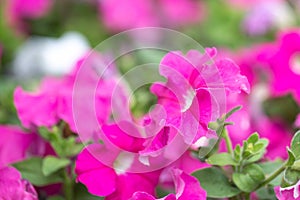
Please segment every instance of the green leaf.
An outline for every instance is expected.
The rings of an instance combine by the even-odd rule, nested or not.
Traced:
[[[273,161],[261,163],[258,164],[262,169],[265,175],[268,176],[272,174],[283,165],[283,161],[281,160],[276,160],[274,161]],[[268,185],[277,186],[281,184],[282,176],[283,178],[283,173],[282,173],[273,180]]]
[[[237,166],[238,164],[232,157],[229,153],[222,153],[218,154],[214,154],[207,159],[207,163],[212,164],[210,165],[224,166],[228,165]]]
[[[196,177],[199,181],[201,185],[202,188],[207,191],[207,196],[213,198],[227,198],[232,197],[238,195],[241,191],[237,188],[233,186],[232,185],[228,180],[226,176],[224,175],[220,169],[213,167],[209,168],[207,168],[199,170],[193,173],[192,176]]]
[[[51,136],[50,137],[51,132],[47,129],[49,128],[44,127],[40,127],[39,126],[38,131],[41,137],[48,141],[50,140]]]
[[[248,145],[248,149],[244,152],[248,152],[251,154],[246,157],[247,158],[247,162],[245,163],[253,163],[259,161],[264,155],[266,151],[266,147],[268,146],[269,141],[266,139],[258,139],[260,140],[253,145],[255,146],[250,146],[250,150],[249,147],[249,143]]]
[[[265,175],[264,172],[260,166],[256,164],[249,164],[251,165],[247,165],[244,169],[243,172],[250,175],[250,176],[253,180],[257,182],[261,182],[265,179]]]
[[[64,168],[70,164],[70,160],[68,159],[63,158],[59,158],[52,156],[48,156],[43,159],[42,167],[42,171],[45,176],[47,176],[55,172],[56,172],[61,169]]]
[[[300,130],[296,132],[292,139],[291,144],[291,151],[294,153],[296,160],[300,159]]]
[[[55,183],[59,183],[63,182],[63,177],[58,173],[54,173],[49,176],[45,176],[42,171],[42,165],[43,161],[42,158],[36,157],[32,157],[32,158],[16,163],[13,164],[14,167],[18,169],[21,173],[23,178],[29,180],[33,185],[38,186],[44,186],[49,185]]]
[[[252,135],[250,135],[248,139],[247,138],[248,143],[253,143],[253,144],[257,142],[259,140],[259,136],[257,132],[253,133]]]
[[[297,160],[297,162],[296,160],[291,168],[294,170],[300,171],[300,160]]]
[[[252,165],[248,165],[244,168],[243,173],[233,173],[233,180],[237,187],[241,190],[248,193],[253,191],[265,178],[264,172],[263,171],[259,165],[255,164],[250,164]]]
[[[242,106],[238,106],[232,109],[225,115],[225,119],[227,119],[233,114],[238,111],[242,109]]]
[[[257,185],[255,181],[247,174],[239,173],[233,173],[232,177],[235,184],[241,191],[247,192],[248,193],[253,191]]]
[[[241,146],[238,144],[237,144],[234,150],[234,156],[235,160],[236,160],[240,161],[241,155]]]
[[[298,180],[299,182],[300,178],[300,172],[295,170],[290,169],[292,168],[288,168],[284,171],[283,178],[284,176],[284,181],[289,185],[293,185],[297,183]]]
[[[263,187],[261,188],[256,191],[255,192],[258,197],[258,199],[265,200],[277,200],[274,190],[274,188],[272,187]]]
[[[287,166],[292,166],[294,164],[295,160],[295,156],[293,152],[294,151],[291,151],[288,147],[287,149],[288,153],[289,157],[288,156]]]

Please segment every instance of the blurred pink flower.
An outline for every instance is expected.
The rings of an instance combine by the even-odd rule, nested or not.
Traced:
[[[77,63],[73,72],[72,73],[61,78],[44,78],[38,91],[33,93],[24,91],[21,87],[17,87],[14,93],[14,101],[20,121],[24,127],[29,128],[37,126],[43,126],[50,127],[56,125],[61,119],[68,123],[72,131],[77,132],[76,122],[83,122],[84,128],[80,127],[82,132],[82,139],[86,139],[95,132],[96,127],[90,120],[86,120],[87,116],[91,117],[96,113],[98,123],[102,123],[108,119],[110,114],[110,106],[112,93],[117,81],[117,75],[118,74],[107,68],[101,79],[93,67],[96,60],[101,59],[98,55],[92,55],[87,59],[80,59]],[[95,106],[81,103],[88,98],[92,98],[95,102]],[[80,87],[76,87],[77,91],[74,93],[74,87],[80,85]],[[86,65],[81,69],[83,61]],[[74,98],[77,98],[76,105],[74,102]],[[74,112],[76,112],[76,120],[74,117]],[[81,100],[79,105],[77,102]]]
[[[188,200],[193,199],[202,200],[206,199],[206,192],[205,190],[201,188],[200,184],[196,178],[189,175],[185,173],[179,169],[173,169],[171,173],[172,173],[175,189],[176,194],[170,194],[165,197],[160,199],[161,200]],[[156,198],[150,194],[140,191],[136,191],[138,192],[135,192],[130,200],[156,200]]]
[[[0,199],[25,200],[38,200],[38,197],[36,192],[34,188],[27,180],[22,180],[21,178],[21,174],[14,168],[10,167],[7,167],[0,169]]]
[[[7,19],[9,19],[9,23],[14,27],[21,30],[22,30],[27,27],[24,27],[24,20],[30,19],[34,19],[39,18],[47,14],[50,9],[51,9],[53,1],[49,0],[10,0],[6,2],[8,2],[6,14],[7,14]]]
[[[205,11],[204,7],[203,2],[199,1],[187,0],[159,0],[158,3],[158,10],[161,10],[161,16],[162,14],[160,21],[164,22],[164,26],[170,27],[178,26],[182,26],[191,23],[199,22],[204,16],[204,11]]]
[[[103,151],[102,147],[99,145],[91,145],[82,151],[79,155],[76,162],[76,166],[75,170],[77,175],[77,180],[85,185],[90,193],[99,196],[105,196],[107,200],[126,200],[132,196],[134,192],[138,191],[142,191],[146,192],[150,194],[154,194],[155,187],[158,181],[159,172],[143,173],[127,173],[125,168],[125,171],[121,171],[118,168],[114,169],[101,163],[99,159],[94,156],[99,156],[95,153]],[[114,155],[111,154],[106,156],[112,156],[113,162],[124,162],[123,163],[128,161],[124,160],[117,161],[114,159]]]
[[[9,164],[25,159],[29,152],[29,149],[33,150],[31,147],[37,138],[37,135],[36,135],[32,133],[28,133],[24,131],[18,127],[14,126],[0,126],[0,168],[7,166]]]
[[[152,1],[128,0],[110,0],[108,1],[99,1],[99,11],[104,24],[109,30],[114,31],[120,31],[128,29],[135,28],[151,26],[159,26],[158,20],[156,15],[154,15],[152,5]]]
[[[104,25],[111,31],[115,32],[135,28],[159,26],[168,27],[181,26],[190,23],[198,22],[202,18],[204,9],[202,3],[191,0],[162,0],[156,1],[152,0],[148,1],[130,0],[111,0],[107,1],[99,1],[98,7],[100,15],[100,20],[103,20]]]
[[[279,187],[281,186],[276,186],[274,189],[274,190],[276,194],[276,198],[277,196],[278,200],[299,200],[300,198],[300,180],[294,185],[289,187],[283,188]]]
[[[295,99],[300,103],[300,86],[299,88],[300,76],[299,64],[300,56],[300,30],[295,30],[293,31],[287,32],[281,35],[281,37],[279,38],[277,46],[273,50],[273,55],[268,60],[269,67],[272,72],[272,80],[271,85],[273,94],[277,96],[284,95],[288,93],[292,93]]]

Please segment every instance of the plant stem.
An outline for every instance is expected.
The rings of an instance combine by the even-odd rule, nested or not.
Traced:
[[[227,129],[224,127],[222,135],[225,140],[226,144],[227,151],[232,155],[233,155],[233,149],[231,140],[228,133]]]
[[[267,178],[260,184],[256,187],[254,191],[255,191],[262,187],[266,185],[274,179],[279,175],[285,170],[287,166],[287,162],[285,163],[277,170]]]
[[[69,176],[67,169],[65,169],[64,174],[64,189],[65,199],[68,200],[73,200],[73,187],[72,178],[70,177]]]

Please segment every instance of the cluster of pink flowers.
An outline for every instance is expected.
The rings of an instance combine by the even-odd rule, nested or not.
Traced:
[[[202,200],[213,196],[196,174],[206,170],[222,168],[227,185],[235,190],[238,194],[222,194],[220,198],[230,198],[236,195],[243,197],[255,197],[260,195],[257,189],[273,188],[272,195],[280,200],[300,199],[299,162],[298,143],[300,132],[293,134],[300,126],[300,29],[286,29],[298,23],[292,15],[300,14],[295,10],[290,11],[298,2],[279,0],[230,0],[225,3],[236,8],[228,11],[240,16],[239,22],[232,22],[240,25],[240,31],[252,37],[259,35],[268,41],[267,33],[284,29],[277,36],[274,42],[261,42],[246,49],[241,48],[235,52],[227,49],[205,48],[202,52],[192,49],[186,52],[176,51],[168,51],[159,62],[157,71],[164,81],[152,83],[147,91],[156,99],[156,104],[152,106],[148,113],[140,113],[136,116],[132,107],[134,94],[116,65],[122,62],[122,56],[110,60],[113,52],[84,52],[91,47],[86,44],[80,53],[76,54],[74,66],[70,65],[71,72],[58,77],[44,77],[36,88],[31,90],[17,85],[13,93],[13,99],[20,126],[12,125],[0,125],[0,199],[24,200],[35,200],[48,195],[48,186],[58,187],[53,197],[63,195],[69,200],[73,198],[71,193],[68,197],[69,181],[71,190],[84,185],[85,195],[101,196],[106,200]],[[195,32],[205,33],[195,40],[207,39],[207,45],[220,35],[210,37],[211,32],[224,28],[210,30],[210,19],[207,23],[200,24],[205,17],[207,5],[212,9],[219,8],[215,3],[193,0],[89,0],[77,2],[66,17],[83,4],[90,6],[87,10],[99,18],[94,24],[104,29],[100,39],[106,39],[107,35],[134,28],[153,27],[179,28],[198,23],[199,27]],[[64,11],[63,4],[49,0],[8,0],[0,4],[4,5],[5,19],[12,28],[20,32],[35,35],[43,34],[53,21],[58,28],[56,35],[72,27],[59,22],[61,15],[55,16],[57,10]],[[58,181],[37,184],[24,174],[21,165],[33,158],[42,162],[41,176],[50,178],[59,175]],[[263,165],[273,161],[283,165],[268,175]],[[0,43],[0,62],[2,55],[8,67],[10,49]],[[274,175],[284,177],[279,187],[269,180]],[[135,44],[134,38],[149,39],[147,34],[141,36],[133,32],[128,39]],[[39,27],[43,16],[50,24]],[[71,46],[68,50],[75,46],[71,41],[58,46]],[[35,60],[38,54],[30,53],[30,60]],[[132,61],[130,55],[126,61],[125,68]],[[233,114],[235,108],[239,105],[243,106],[239,111]],[[49,49],[54,52],[57,48],[49,43]],[[83,52],[87,53],[77,60],[77,56]],[[127,49],[128,45],[122,45],[119,50]],[[289,176],[294,176],[296,181],[289,181]],[[215,164],[213,155],[220,159]],[[73,28],[84,29],[84,25]],[[288,173],[294,170],[296,175]],[[223,17],[219,14],[210,16]],[[10,34],[9,29],[5,36]]]
[[[201,199],[205,198],[205,193],[195,179],[187,174],[198,168],[200,164],[188,167],[193,169],[188,169],[180,164],[182,159],[193,159],[189,153],[179,152],[186,146],[192,146],[202,137],[206,136],[208,131],[207,127],[216,111],[212,96],[211,89],[224,90],[224,94],[249,90],[248,82],[245,76],[240,75],[238,66],[228,59],[217,60],[215,66],[207,64],[216,54],[216,49],[207,49],[204,55],[196,51],[189,51],[186,56],[179,52],[171,52],[162,59],[159,70],[161,75],[167,78],[167,83],[154,83],[150,89],[158,98],[158,109],[153,111],[158,113],[155,118],[144,117],[141,125],[149,136],[145,138],[141,138],[142,133],[137,128],[124,125],[126,120],[108,125],[102,124],[102,130],[98,134],[103,143],[90,145],[79,155],[76,164],[76,171],[79,181],[86,185],[91,193],[100,196],[107,196],[107,199],[129,199],[132,195],[132,199],[155,199],[155,187],[159,184],[165,184],[170,181],[175,185],[176,195],[169,195],[164,199]],[[159,114],[161,106],[165,109],[166,115]],[[157,134],[153,136],[152,130],[157,130]],[[164,164],[167,166],[162,169],[158,168]],[[170,165],[168,161],[178,161]],[[140,170],[144,173],[132,173]],[[98,177],[96,184],[94,177]],[[214,78],[218,76],[220,80]],[[152,125],[151,130],[148,125]]]
[[[159,71],[168,81],[164,83],[154,83],[151,88],[152,93],[158,97],[158,103],[153,111],[140,119],[134,119],[130,112],[128,117],[135,121],[140,121],[139,125],[133,126],[128,119],[113,121],[109,118],[112,113],[111,107],[118,99],[112,98],[114,89],[121,88],[119,92],[124,98],[120,105],[126,105],[127,100],[125,86],[117,85],[119,75],[113,66],[106,71],[100,80],[91,66],[88,71],[80,69],[85,59],[81,59],[76,65],[73,73],[60,79],[48,78],[44,79],[37,92],[27,92],[19,87],[15,89],[14,97],[16,108],[22,125],[33,132],[40,126],[51,127],[57,125],[61,120],[66,121],[72,131],[79,134],[83,140],[92,139],[101,140],[103,144],[93,144],[86,147],[78,156],[76,163],[77,180],[85,185],[92,194],[100,196],[106,196],[106,199],[155,199],[155,188],[159,185],[166,187],[175,186],[175,194],[168,195],[164,199],[204,199],[207,195],[196,179],[188,174],[195,170],[206,166],[193,157],[188,149],[199,145],[199,140],[213,135],[207,127],[209,122],[221,116],[221,109],[218,100],[222,99],[232,93],[249,92],[249,85],[246,77],[240,74],[239,67],[232,61],[228,59],[220,59],[211,64],[216,55],[216,48],[206,49],[204,54],[193,50],[184,55],[180,52],[170,52],[161,61]],[[2,154],[2,166],[6,167],[10,163],[24,159],[32,143],[39,142],[40,138],[34,133],[25,133],[15,128],[3,127],[12,140],[18,147],[13,156]],[[94,96],[97,120],[101,127],[101,131],[86,119],[93,112],[87,105],[81,104],[78,111],[82,116],[78,119],[74,119],[73,89],[80,79],[82,76],[85,83],[85,89],[78,98],[83,99],[96,82],[97,88]],[[42,142],[32,155],[44,155],[48,152],[41,152],[41,147],[46,145]],[[12,147],[6,141],[2,145],[3,152],[9,152]],[[90,65],[102,59],[100,55],[94,55]],[[78,132],[76,123],[84,124],[84,132]],[[142,138],[142,132],[148,136]],[[141,169],[143,173],[134,173]]]
[[[155,188],[159,186],[165,188],[173,188],[176,193],[168,195],[162,199],[206,199],[206,191],[202,189],[200,183],[194,177],[190,176],[191,172],[208,166],[192,156],[190,149],[206,146],[211,137],[216,137],[212,130],[208,129],[208,123],[215,120],[235,105],[244,105],[243,110],[230,118],[237,125],[228,128],[234,144],[238,144],[253,132],[258,131],[264,137],[268,138],[271,142],[266,155],[267,158],[286,157],[285,148],[291,140],[290,130],[285,126],[283,121],[271,119],[265,115],[262,109],[262,102],[268,98],[282,96],[290,93],[298,104],[300,100],[300,91],[297,83],[300,77],[297,65],[298,54],[300,45],[300,34],[297,30],[280,35],[278,42],[259,46],[243,53],[237,60],[241,67],[242,73],[246,74],[249,79],[249,84],[246,76],[240,74],[240,68],[232,61],[220,55],[216,56],[216,48],[207,48],[203,54],[193,49],[185,55],[180,52],[171,52],[164,56],[160,64],[159,73],[166,78],[166,82],[153,83],[150,90],[158,98],[156,107],[148,114],[138,119],[133,116],[124,105],[128,105],[129,96],[126,92],[126,86],[119,82],[120,75],[114,66],[104,69],[101,64],[99,70],[103,72],[100,80],[92,65],[105,58],[97,54],[92,54],[88,60],[86,56],[79,60],[72,73],[61,78],[45,78],[36,93],[28,92],[19,87],[15,90],[14,99],[19,118],[22,124],[30,132],[25,132],[17,127],[1,126],[1,132],[4,139],[0,144],[1,153],[0,158],[0,163],[3,173],[2,177],[6,177],[5,169],[15,174],[11,180],[4,179],[4,185],[24,191],[13,195],[25,195],[29,199],[36,199],[36,192],[30,184],[20,178],[20,174],[13,168],[6,168],[9,164],[24,159],[29,155],[38,155],[42,156],[48,154],[47,145],[36,133],[37,127],[44,126],[50,128],[56,125],[61,121],[65,121],[73,132],[79,134],[81,139],[86,140],[103,141],[86,146],[77,158],[75,171],[77,175],[77,180],[85,185],[90,193],[99,196],[104,196],[108,199],[147,199],[151,200],[155,199]],[[85,99],[89,92],[94,90],[95,83],[97,87],[93,96],[96,109],[84,104],[74,105],[74,98]],[[288,188],[275,188],[277,196],[282,199],[292,194],[297,196],[298,185]],[[73,91],[79,81],[84,81],[84,90],[74,95]],[[121,117],[116,120],[109,118],[113,113],[115,105]],[[87,118],[95,114],[100,128]],[[299,115],[293,124],[299,127]],[[82,66],[90,66],[86,71]],[[259,79],[263,73],[265,79]],[[252,94],[247,96],[251,88]],[[6,190],[4,186],[0,193]],[[286,81],[287,77],[292,81]],[[79,109],[74,110],[74,106]]]

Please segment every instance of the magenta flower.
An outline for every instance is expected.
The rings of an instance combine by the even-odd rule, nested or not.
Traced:
[[[9,0],[8,3],[7,15],[10,23],[13,26],[21,30],[25,28],[23,23],[24,21],[22,20],[30,19],[34,19],[39,18],[47,14],[50,9],[51,9],[52,5],[52,1],[50,0]]]
[[[277,196],[278,200],[299,200],[300,198],[300,180],[294,185],[289,187],[283,188],[279,187],[281,186],[276,186],[274,189],[274,190],[276,194],[276,198]]]
[[[206,199],[206,191],[201,188],[200,184],[196,178],[189,175],[178,169],[173,169],[172,172],[173,179],[175,187],[175,194],[170,194],[159,200],[188,200],[193,199],[202,200]],[[145,192],[140,191],[136,192],[135,192],[130,200],[156,200],[156,198],[152,195]]]
[[[56,124],[59,120],[57,113],[58,99],[57,101],[59,91],[57,89],[60,85],[61,80],[49,79],[45,79],[41,85],[40,92],[34,93],[30,93],[25,91],[20,87],[16,87],[14,94],[14,102],[17,110],[18,116],[23,126],[27,128],[31,128],[33,126],[45,126],[49,127]]]
[[[209,164],[200,162],[199,159],[192,155],[193,154],[189,151],[186,151],[181,157],[170,165],[164,168],[161,173],[159,178],[160,182],[161,185],[166,188],[172,188],[169,186],[173,186],[174,185],[174,181],[173,179],[174,177],[172,173],[169,172],[174,168],[179,169],[183,172],[181,173],[190,174],[195,171],[200,169],[205,168],[210,166]]]
[[[151,90],[158,98],[158,104],[163,105],[168,115],[166,125],[174,126],[182,132],[187,143],[194,142],[206,134],[208,122],[213,121],[225,112],[222,101],[226,98],[226,94],[233,93],[238,93],[242,91],[249,92],[249,84],[245,76],[240,75],[239,67],[231,61],[227,59],[218,60],[213,64],[208,64],[216,54],[216,49],[206,49],[205,55],[199,52],[194,50],[188,52],[186,56],[179,52],[172,52],[167,54],[160,63],[160,74],[167,78],[167,83],[156,83],[152,85]],[[183,122],[188,124],[179,124]],[[195,129],[197,133],[195,134]]]
[[[77,124],[85,126],[80,126],[80,130],[85,134],[81,135],[83,139],[89,139],[94,133],[97,128],[94,122],[90,120],[86,120],[86,116],[94,116],[95,112],[96,112],[97,119],[100,124],[108,120],[110,113],[110,106],[112,93],[117,81],[117,73],[107,68],[105,72],[109,75],[103,75],[101,80],[92,67],[94,62],[101,62],[99,55],[89,57],[89,59],[82,59],[78,61],[73,72],[59,79],[57,78],[48,78],[44,79],[38,91],[33,93],[24,91],[21,87],[16,88],[14,95],[14,101],[20,121],[24,127],[29,128],[33,126],[43,126],[50,127],[56,125],[61,119],[68,123],[72,131],[77,132]],[[83,104],[82,102],[90,98],[95,101],[95,106]],[[72,102],[74,98],[81,100],[80,104]],[[74,87],[81,84],[82,86],[77,90],[74,94]],[[80,70],[83,62],[85,63],[84,70]],[[93,93],[95,89],[97,93]],[[74,118],[75,113],[77,118]],[[86,121],[83,123],[76,123]]]
[[[34,141],[35,143],[38,136],[32,133],[27,133],[20,129],[20,128],[13,126],[0,126],[0,168],[5,167],[9,164],[12,163],[25,159],[29,149],[32,145]]]
[[[150,194],[154,194],[154,190],[156,185],[158,181],[159,172],[143,173],[127,173],[126,170],[131,166],[126,164],[130,158],[127,158],[119,160],[112,154],[108,152],[107,157],[111,158],[112,162],[113,162],[111,166],[115,166],[117,168],[110,167],[105,165],[101,163],[99,157],[95,157],[99,153],[106,150],[102,146],[98,145],[92,145],[82,151],[79,155],[76,162],[76,168],[77,180],[85,185],[90,193],[99,196],[105,196],[109,200],[126,200],[132,196],[134,192],[138,191],[142,191],[146,192]]]
[[[4,199],[27,200],[38,200],[38,197],[36,192],[33,186],[26,180],[22,180],[21,178],[21,174],[14,168],[10,167],[8,167],[0,169],[0,199]]]
[[[292,93],[295,99],[300,103],[300,87],[297,85],[300,81],[299,63],[300,47],[300,34],[299,30],[294,30],[296,31],[291,31],[282,35],[279,40],[278,44],[273,50],[274,54],[270,58],[268,61],[270,69],[273,73],[271,78],[273,79],[271,83],[273,94],[277,96],[284,95],[288,93]]]

